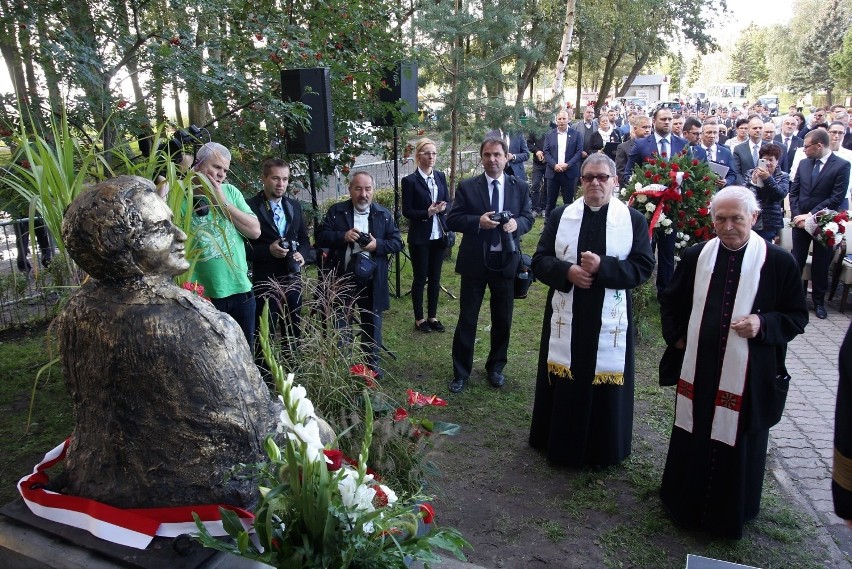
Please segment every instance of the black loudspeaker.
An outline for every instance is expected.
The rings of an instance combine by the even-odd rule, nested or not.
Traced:
[[[298,128],[287,137],[288,152],[299,154],[331,153],[335,151],[331,103],[330,73],[328,68],[305,68],[299,69],[281,70],[282,97],[283,101],[300,102],[308,106],[311,127],[308,131]]]
[[[416,119],[416,115],[418,111],[418,66],[416,61],[404,61],[397,64],[395,68],[386,71],[383,80],[387,86],[379,90],[379,102],[398,105],[401,120],[397,121],[393,113],[389,112],[383,117],[373,120],[374,126],[399,126],[410,121],[412,117]]]

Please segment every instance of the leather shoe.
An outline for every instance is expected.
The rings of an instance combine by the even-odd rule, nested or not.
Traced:
[[[460,393],[464,388],[465,384],[465,380],[457,379],[454,378],[449,385],[449,391],[452,393]]]
[[[488,378],[491,385],[496,388],[500,388],[504,385],[505,381],[505,377],[502,373],[498,372],[491,372],[488,374]]]
[[[417,330],[422,333],[429,333],[433,330],[428,322],[428,321],[425,320],[420,323],[419,324],[415,323],[415,330]]]
[[[445,332],[446,329],[442,323],[438,320],[429,320],[428,324],[431,330],[437,332]]]
[[[814,311],[817,318],[822,319],[827,319],[827,313],[824,304],[814,304]]]

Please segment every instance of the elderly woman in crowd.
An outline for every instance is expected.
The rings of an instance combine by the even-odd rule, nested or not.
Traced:
[[[760,165],[746,172],[745,177],[747,186],[755,195],[758,201],[761,213],[752,229],[769,242],[773,242],[774,238],[778,235],[784,223],[783,214],[783,201],[789,192],[790,176],[777,167],[782,153],[782,146],[772,143],[761,147],[758,154],[759,158],[765,161],[765,165]]]
[[[416,171],[402,179],[402,213],[410,222],[408,237],[413,273],[413,280],[411,292],[415,321],[415,329],[424,333],[435,331],[444,332],[445,328],[437,318],[437,311],[440,288],[441,268],[446,247],[444,236],[446,232],[446,215],[449,193],[445,174],[434,169],[437,154],[435,143],[426,137],[417,141],[415,145],[415,156],[418,167]],[[427,319],[423,312],[423,289],[427,282]]]
[[[622,141],[620,133],[611,122],[609,118],[606,114],[602,114],[598,120],[598,130],[591,135],[590,146],[592,152],[605,152],[605,146],[607,142],[619,143]],[[615,158],[615,149],[606,155],[612,159]]]

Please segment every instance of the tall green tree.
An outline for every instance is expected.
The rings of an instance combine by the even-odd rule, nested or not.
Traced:
[[[836,38],[841,38],[848,28],[849,16],[844,10],[840,0],[827,0],[823,7],[823,13],[827,16],[817,20],[816,24],[805,37],[797,52],[796,61],[796,67],[790,77],[790,87],[793,92],[799,94],[805,94],[814,91],[825,91],[828,106],[833,103],[833,93],[835,85],[835,80],[831,73],[831,55],[842,45]]]

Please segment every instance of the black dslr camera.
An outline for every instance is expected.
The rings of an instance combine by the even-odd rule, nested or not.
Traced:
[[[500,231],[501,241],[504,252],[515,253],[517,250],[514,240],[511,233],[503,231],[503,230],[499,228],[506,224],[512,217],[511,211],[501,211],[503,212],[494,213],[489,216],[491,220],[500,224],[500,227],[494,229]]]
[[[283,260],[286,264],[289,273],[299,273],[301,270],[301,264],[294,259],[294,253],[298,251],[300,244],[297,240],[280,238],[279,242],[279,246],[288,251]]]
[[[363,232],[359,232],[358,238],[356,239],[356,243],[362,248],[366,247],[372,241],[370,234]]]

